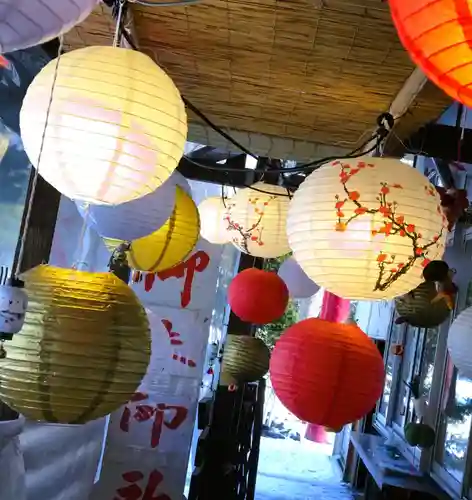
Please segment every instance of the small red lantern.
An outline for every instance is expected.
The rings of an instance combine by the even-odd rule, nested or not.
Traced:
[[[253,268],[241,272],[231,281],[228,291],[228,302],[234,314],[244,321],[256,324],[264,324],[269,323],[278,319],[284,314],[289,300],[289,292],[285,283],[277,274]]]
[[[298,323],[287,329],[275,345],[270,362],[270,377],[276,394],[284,406],[301,420],[331,428],[338,429],[365,416],[375,405],[382,392],[384,380],[384,369],[383,360],[376,346],[360,328],[353,324],[334,323],[319,319],[309,318]]]
[[[469,106],[472,105],[472,36],[471,32],[472,18],[471,4],[469,0],[389,0],[392,17],[401,41],[413,60],[433,82],[453,98]]]

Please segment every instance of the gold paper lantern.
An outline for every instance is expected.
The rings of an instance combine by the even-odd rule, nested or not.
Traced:
[[[201,227],[200,232],[201,236],[209,242],[215,244],[225,244],[229,242],[230,238],[226,228],[226,223],[224,219],[226,210],[225,204],[220,196],[216,196],[214,197],[209,197],[199,204],[198,208],[200,216]]]
[[[132,290],[111,273],[91,273],[42,265],[24,274],[25,287],[29,300],[25,323],[21,333],[8,344],[7,357],[0,361],[0,399],[30,419],[58,423],[80,424],[107,415],[128,401],[138,387],[146,371],[150,358],[150,331],[146,314]]]
[[[354,159],[338,160],[323,166],[308,176],[292,198],[287,221],[287,234],[295,258],[307,275],[320,286],[341,297],[354,300],[370,300],[391,299],[412,290],[423,281],[422,272],[425,265],[431,260],[440,259],[444,251],[447,222],[440,206],[440,199],[433,185],[417,170],[395,159],[377,158],[366,156]]]
[[[268,185],[263,183],[257,183],[252,187],[270,193],[268,194],[248,188],[240,190],[227,204],[227,209],[225,217],[229,238],[236,247],[243,252],[257,257],[268,258],[274,258],[290,253],[286,232],[286,223],[289,204],[289,198],[287,194],[287,190],[279,186]]]
[[[257,381],[263,377],[269,370],[270,352],[267,346],[261,339],[244,335],[234,335],[230,334],[227,338],[224,348],[222,370],[222,379],[228,379],[235,380],[240,383]]]
[[[180,187],[176,185],[176,201],[172,215],[164,225],[154,233],[139,239],[132,241],[127,256],[129,266],[136,270],[147,272],[159,272],[173,267],[183,261],[188,256],[195,246],[199,237],[200,227],[198,210],[192,198]],[[111,251],[124,242],[119,240],[104,239],[105,245]]]
[[[102,46],[79,49],[62,55],[59,62],[53,60],[37,75],[29,87],[20,114],[21,134],[25,150],[31,162],[51,185],[70,198],[97,204],[118,204],[133,200],[152,192],[162,184],[176,168],[182,156],[187,132],[187,122],[185,108],[178,90],[166,73],[142,52],[122,48]]]

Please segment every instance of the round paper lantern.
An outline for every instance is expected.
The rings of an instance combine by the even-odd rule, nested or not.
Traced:
[[[198,240],[200,230],[198,209],[190,196],[180,187],[176,185],[175,207],[171,216],[161,228],[148,236],[132,241],[127,255],[129,267],[144,272],[159,272],[173,267],[183,261],[188,256],[195,246]],[[104,243],[111,252],[124,241],[106,238]]]
[[[290,206],[287,223],[287,233],[294,257],[308,276],[320,286],[345,299],[360,300],[374,300],[391,299],[412,290],[423,281],[422,270],[429,261],[441,257],[444,251],[447,222],[440,206],[440,199],[434,187],[419,171],[395,159],[365,157],[355,159],[337,160],[323,166],[308,176],[294,195]]]
[[[448,334],[448,349],[452,360],[462,376],[472,379],[472,307],[469,307],[458,315],[450,327]]]
[[[279,186],[275,186],[257,182],[253,187],[271,194],[266,194],[249,188],[241,189],[227,203],[227,208],[225,216],[229,238],[240,251],[257,257],[272,258],[284,255],[290,252],[286,234],[286,223],[289,201],[287,190]]]
[[[448,297],[439,297],[435,282],[424,282],[409,293],[395,299],[395,304],[396,310],[400,318],[412,326],[416,327],[429,328],[438,326],[444,322],[450,315],[452,309],[448,301]]]
[[[436,438],[435,430],[427,424],[419,423],[409,423],[405,426],[405,430],[404,432],[406,441],[412,446],[416,447],[417,446],[423,449],[429,449],[434,445]]]
[[[91,227],[102,237],[130,241],[138,239],[153,233],[163,226],[172,214],[175,206],[176,185],[182,187],[186,192],[190,191],[187,180],[176,170],[163,185],[150,194],[135,200],[115,206],[105,205],[90,205],[85,202],[76,202],[77,206],[87,225]]]
[[[6,340],[10,340],[13,334],[20,332],[24,323],[28,302],[28,298],[26,292],[24,291],[23,284],[20,280],[11,279],[5,284],[0,285],[0,309],[2,312],[0,318],[0,339]]]
[[[289,298],[289,293],[286,284],[277,274],[253,268],[249,268],[239,273],[231,282],[228,289],[228,302],[234,314],[244,321],[256,324],[264,324],[269,323],[278,319],[285,313]]]
[[[470,26],[472,22],[472,12],[470,0],[417,0],[413,2],[409,0],[390,0],[390,7],[394,23],[401,41],[413,60],[432,81],[453,98],[469,106],[472,106],[472,74],[471,70],[472,56]]]
[[[20,113],[21,134],[25,150],[32,164],[38,168],[44,179],[69,198],[97,204],[115,205],[136,199],[152,192],[166,181],[177,166],[183,152],[187,131],[186,111],[178,90],[166,73],[147,56],[138,51],[114,47],[102,46],[76,50],[62,55],[55,75],[57,63],[54,59],[37,75],[28,89]],[[52,100],[48,119],[47,114],[52,92]],[[43,137],[44,143],[39,159]]]
[[[224,220],[226,209],[224,202],[220,196],[216,196],[214,197],[210,197],[201,202],[198,208],[200,216],[201,226],[200,234],[205,239],[211,243],[216,244],[224,244],[230,241],[229,235],[226,229],[226,221]]]
[[[355,325],[329,322],[324,320],[309,318],[294,325],[286,330],[276,344],[271,356],[270,369],[270,377],[276,394],[284,406],[301,420],[335,429],[359,419],[372,410],[383,389],[384,375],[383,359],[374,343]]]
[[[20,335],[16,335],[8,345],[7,357],[0,364],[0,399],[30,419],[58,423],[80,424],[107,415],[128,401],[138,387],[146,371],[150,358],[150,339],[149,324],[144,310],[132,290],[111,273],[91,273],[42,265],[24,274],[25,288],[29,298],[29,303],[24,326]]]
[[[6,53],[42,44],[65,33],[84,20],[98,4],[100,0],[2,0],[0,7],[0,53]]]
[[[299,265],[295,259],[292,257],[283,262],[279,269],[278,274],[286,284],[288,288],[290,296],[296,299],[300,299],[312,297],[316,293],[319,291],[320,287],[309,278]]]
[[[270,352],[268,347],[261,339],[244,335],[233,335],[231,334],[227,336],[223,356],[222,372],[228,375],[239,383],[252,382],[259,380],[268,372],[269,368]]]

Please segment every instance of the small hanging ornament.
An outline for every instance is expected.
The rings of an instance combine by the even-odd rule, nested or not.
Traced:
[[[28,300],[27,296],[24,290],[24,284],[21,280],[14,278],[7,279],[9,269],[2,266],[0,272],[0,341],[12,340],[14,334],[18,333],[22,328],[24,323]],[[2,345],[2,350],[4,350]]]

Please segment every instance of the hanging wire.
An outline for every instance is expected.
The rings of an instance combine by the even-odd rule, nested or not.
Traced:
[[[394,121],[400,119],[403,115],[395,119],[388,113],[382,113],[377,119],[377,130],[359,146],[348,154],[344,156],[330,156],[304,163],[295,167],[283,168],[272,168],[269,162],[265,161],[261,162],[260,157],[251,151],[216,124],[211,120],[200,110],[186,98],[182,96],[183,101],[188,108],[206,124],[221,136],[244,153],[249,156],[258,160],[264,166],[253,169],[254,172],[264,174],[269,167],[272,173],[283,173],[287,174],[296,173],[304,173],[309,174],[321,166],[332,161],[343,159],[355,159],[379,150],[383,142],[393,130]],[[208,165],[200,163],[188,156],[183,156],[187,161],[198,167],[206,170],[222,172],[223,171],[227,173],[232,172],[240,173],[243,169]],[[123,23],[118,22],[117,27],[120,34],[126,41],[133,50],[139,50],[136,44],[133,40],[130,34],[124,27]],[[135,3],[150,6],[157,6],[157,4],[152,2],[144,2],[144,0],[129,0]],[[244,187],[266,194],[274,194],[245,184]],[[288,190],[288,194],[277,194],[277,196],[283,196],[292,197]],[[366,150],[364,149],[374,140],[375,144]],[[126,4],[128,0],[120,0],[120,2]]]
[[[20,241],[19,253],[14,272],[13,277],[18,277],[20,272],[24,255],[26,242],[32,211],[40,170],[41,157],[43,152],[47,129],[49,124],[50,113],[53,101],[54,92],[58,75],[58,70],[64,44],[64,39],[62,35],[59,38],[59,42],[58,56],[56,60],[52,86],[49,100],[46,112],[46,117],[39,150],[36,167],[32,167],[34,171],[32,184],[26,211],[25,219]]]
[[[224,191],[224,187],[225,187],[222,183],[221,188],[221,197],[224,208],[227,209],[226,200],[225,192]]]

